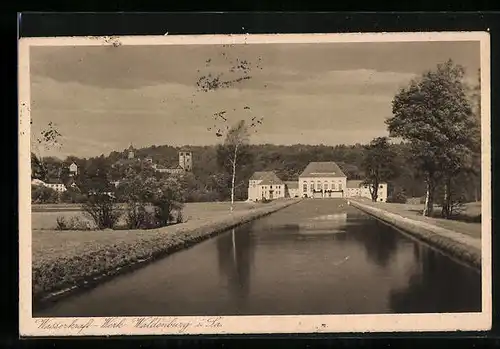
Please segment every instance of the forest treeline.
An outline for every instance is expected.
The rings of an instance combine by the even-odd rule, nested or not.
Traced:
[[[266,144],[264,145],[248,145],[247,150],[253,160],[238,172],[235,194],[236,199],[243,200],[247,198],[248,180],[254,171],[274,171],[283,181],[294,181],[311,161],[335,161],[350,179],[364,180],[363,160],[367,151],[365,144],[328,146],[324,145],[280,145]],[[192,146],[176,147],[164,145],[136,149],[135,156],[140,159],[152,157],[154,163],[166,167],[175,167],[178,163],[178,153],[181,149],[193,152],[193,171],[186,177],[188,194],[187,201],[204,201],[227,200],[229,196],[226,174],[221,170],[217,160],[217,146]],[[44,180],[60,179],[63,183],[69,179],[69,166],[73,161],[78,165],[79,175],[74,179],[78,187],[84,193],[97,186],[107,186],[112,190],[111,182],[122,179],[131,168],[140,171],[142,166],[139,160],[132,166],[117,166],[120,160],[127,158],[127,150],[120,152],[115,151],[106,156],[104,154],[98,157],[82,158],[70,156],[63,160],[52,157],[44,157],[44,170],[38,170],[37,165],[33,164],[34,177]],[[417,171],[412,165],[408,146],[402,143],[389,145],[396,155],[397,174],[389,183],[389,197],[402,194],[406,197],[422,197],[425,193],[425,187]],[[480,175],[471,175],[464,179],[463,193],[465,201],[480,201]]]

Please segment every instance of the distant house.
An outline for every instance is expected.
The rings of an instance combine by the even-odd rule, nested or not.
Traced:
[[[300,193],[299,192],[299,185],[297,181],[285,181],[285,197],[293,198],[295,197],[299,197]]]
[[[73,163],[69,166],[69,170],[70,176],[76,176],[78,173],[78,167],[76,163],[75,162],[71,162]]]
[[[45,183],[45,186],[54,190],[58,192],[65,192],[67,189],[65,185],[61,181],[57,180],[50,180]]]
[[[299,177],[299,192],[301,197],[326,198],[340,198],[344,197],[344,190],[346,187],[347,177],[336,163],[332,161],[328,162],[311,162],[304,170]]]
[[[38,179],[34,179],[31,181],[32,185],[38,186],[42,186],[50,188],[58,192],[63,192],[67,190],[66,186],[61,182],[57,180],[50,180],[46,182],[43,181]]]
[[[370,190],[370,185],[364,184],[362,180],[347,180],[347,197],[360,197],[367,198],[371,199],[372,198]],[[387,202],[387,192],[388,188],[387,183],[380,183],[378,188],[377,195],[377,201],[382,202]]]
[[[285,198],[285,184],[274,172],[270,171],[259,171],[254,173],[251,177],[249,181],[248,194],[248,200],[253,201],[259,201],[265,199],[270,200],[278,198]]]

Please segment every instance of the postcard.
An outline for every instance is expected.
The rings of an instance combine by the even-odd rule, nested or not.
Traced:
[[[405,33],[193,35],[21,38],[19,42],[19,231],[20,336],[159,335],[458,331],[489,330],[492,316],[491,271],[490,51],[488,32],[416,32]]]

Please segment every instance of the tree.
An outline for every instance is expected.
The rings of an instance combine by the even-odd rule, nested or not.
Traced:
[[[458,168],[462,167],[462,162],[469,152],[471,146],[474,142],[470,130],[475,128],[471,118],[472,112],[465,91],[463,82],[464,68],[455,64],[450,60],[443,64],[439,64],[435,70],[426,72],[418,79],[413,80],[408,87],[401,90],[394,98],[392,105],[393,116],[386,121],[391,136],[401,137],[409,143],[413,162],[424,179],[426,184],[426,197],[423,215],[427,216],[432,215],[435,190],[440,180],[447,181],[455,175]]]
[[[233,211],[235,195],[235,190],[245,184],[236,182],[236,173],[243,161],[244,148],[249,139],[250,129],[257,133],[257,127],[263,123],[264,117],[252,116],[253,108],[247,105],[241,109],[222,107],[211,116],[215,122],[213,126],[207,128],[207,130],[214,133],[216,137],[225,137],[224,143],[217,147],[217,163],[230,174],[230,197],[231,203],[230,210]],[[196,82],[197,93],[212,94],[225,89],[238,89],[247,81],[253,79],[251,73],[254,68],[262,70],[260,56],[255,63],[238,57],[233,57],[233,51],[226,49],[235,47],[232,45],[222,45],[220,53],[217,57],[208,58],[205,62],[205,68],[209,72],[201,73]],[[236,114],[238,122],[233,125],[231,119],[232,114]],[[213,102],[206,108],[213,108]],[[244,49],[245,45],[241,45],[238,49]],[[265,83],[263,88],[268,88]],[[193,99],[192,104],[196,104]],[[194,107],[199,107],[197,103]]]
[[[387,137],[378,137],[371,141],[369,145],[365,146],[365,153],[361,168],[364,170],[365,176],[364,184],[368,184],[371,196],[373,201],[376,202],[378,197],[378,192],[379,184],[389,181],[397,175],[396,162],[395,164],[396,153],[392,150]]]
[[[234,205],[234,199],[236,179],[237,170],[244,164],[246,159],[248,159],[248,153],[246,146],[249,140],[249,135],[248,128],[244,120],[241,120],[234,126],[229,129],[223,144],[218,146],[218,156],[219,162],[222,166],[230,175],[231,181],[230,185],[231,201],[230,211],[233,211]]]
[[[32,185],[31,188],[32,203],[39,204],[57,203],[58,199],[58,193],[54,190],[48,187],[46,187],[42,185]]]
[[[32,179],[38,179],[44,181],[47,179],[47,169],[43,163],[38,157],[35,153],[31,152],[31,168],[32,176],[31,174]]]
[[[127,203],[127,223],[130,228],[151,228],[161,226],[165,226],[172,223],[182,215],[183,204],[185,200],[184,195],[183,180],[179,177],[170,175],[168,176],[152,176],[147,173],[140,173],[138,174],[132,174],[121,183],[117,189],[117,198],[121,201]],[[151,206],[154,211],[154,221],[152,221],[151,216],[146,210],[146,206]]]
[[[88,195],[87,200],[83,203],[82,207],[83,211],[89,215],[93,220],[98,229],[112,229],[115,225],[119,218],[119,211],[117,206],[113,197],[107,194],[103,193],[94,193]]]

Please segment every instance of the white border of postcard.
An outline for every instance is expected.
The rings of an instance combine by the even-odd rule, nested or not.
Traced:
[[[419,33],[366,33],[332,34],[204,35],[174,36],[84,37],[23,38],[19,40],[19,225],[20,261],[19,323],[21,336],[81,336],[86,335],[223,334],[295,333],[318,333],[428,331],[477,331],[490,329],[492,318],[491,277],[491,212],[490,87],[490,45],[489,32],[423,32]],[[371,315],[354,315],[230,316],[198,317],[165,317],[145,318],[131,317],[109,318],[32,318],[31,265],[30,137],[30,77],[29,50],[31,46],[66,46],[135,45],[197,45],[220,44],[363,42],[411,42],[416,41],[480,41],[481,74],[482,148],[482,313],[463,313]],[[157,325],[142,327],[137,325],[139,319],[151,319],[150,323]],[[113,322],[117,327],[107,326]]]

